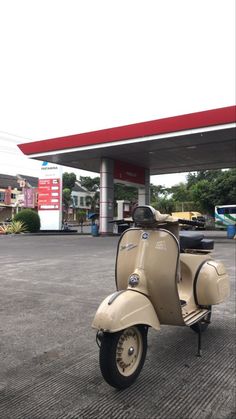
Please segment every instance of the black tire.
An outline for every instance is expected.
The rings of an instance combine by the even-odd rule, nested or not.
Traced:
[[[201,320],[201,321],[194,324],[189,327],[194,331],[194,332],[199,333],[200,326],[201,325],[201,332],[204,332],[207,328],[210,323],[212,311],[211,313],[211,307],[207,308],[210,310]],[[200,325],[198,324],[200,323]]]
[[[146,358],[147,344],[147,326],[132,326],[116,333],[105,333],[101,341],[100,354],[100,367],[103,377],[108,384],[118,389],[123,389],[128,387],[134,383],[140,373]]]

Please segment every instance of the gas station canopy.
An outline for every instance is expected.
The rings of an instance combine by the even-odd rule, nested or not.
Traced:
[[[118,161],[148,169],[151,175],[163,174],[210,169],[229,168],[235,167],[236,157],[236,106],[227,107],[160,119],[102,130],[56,138],[22,144],[18,146],[24,154],[32,158],[93,172],[99,172],[101,159],[105,158]]]

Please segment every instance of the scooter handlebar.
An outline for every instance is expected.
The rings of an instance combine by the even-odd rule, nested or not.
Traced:
[[[205,223],[200,221],[191,220],[183,219],[178,219],[179,224],[192,225],[192,226],[203,227],[205,226]]]

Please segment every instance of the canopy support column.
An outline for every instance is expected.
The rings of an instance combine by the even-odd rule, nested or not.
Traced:
[[[113,206],[114,194],[114,165],[113,160],[102,157],[100,167],[100,225],[99,230],[101,235],[105,235],[113,233],[113,225],[108,222],[113,220],[114,204]]]
[[[139,187],[138,190],[138,204],[141,205],[149,205],[150,203],[150,173],[149,169],[145,169],[145,184],[143,187]]]

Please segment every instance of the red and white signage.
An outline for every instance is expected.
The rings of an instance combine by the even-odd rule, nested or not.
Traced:
[[[33,208],[35,207],[36,193],[36,188],[29,188],[25,187],[22,189],[24,200],[24,207],[27,208]]]
[[[38,209],[41,210],[60,210],[60,182],[61,182],[60,178],[55,178],[53,179],[39,179],[38,188]]]
[[[38,212],[40,217],[41,225],[41,230],[60,230],[62,222],[62,167],[57,165],[46,162],[42,162],[41,171],[38,184]]]
[[[129,183],[139,185],[145,185],[145,169],[141,167],[119,161],[114,161],[114,179],[119,182],[124,183]]]

